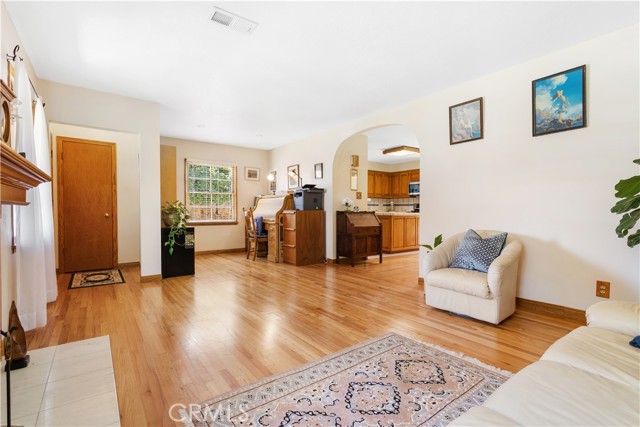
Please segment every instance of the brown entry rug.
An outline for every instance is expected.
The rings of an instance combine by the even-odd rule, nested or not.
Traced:
[[[125,283],[125,281],[120,269],[115,269],[113,270],[104,270],[87,272],[75,273],[73,274],[69,283],[68,289],[84,288],[89,287],[107,285]]]
[[[199,411],[192,413],[191,423],[197,426],[385,426],[444,426],[472,407],[482,404],[511,374],[465,356],[428,344],[421,343],[394,333],[390,333],[347,349],[292,371],[275,376],[203,403]]]

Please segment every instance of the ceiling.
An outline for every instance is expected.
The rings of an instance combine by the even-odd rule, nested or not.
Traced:
[[[411,129],[406,126],[400,125],[392,125],[373,129],[362,133],[368,136],[368,161],[389,164],[399,164],[417,160],[421,157],[419,153],[414,153],[404,156],[383,155],[383,150],[390,148],[401,146],[407,146],[419,148],[419,143],[415,134]]]
[[[638,2],[188,2],[58,2],[4,1],[39,78],[160,103],[161,135],[265,149],[270,149],[392,107],[466,81],[638,22]],[[251,35],[235,32],[210,20],[214,5],[260,23]]]

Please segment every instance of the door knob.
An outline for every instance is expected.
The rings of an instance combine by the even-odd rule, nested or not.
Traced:
[[[105,213],[104,216],[105,217],[107,218],[111,215],[109,213]]]

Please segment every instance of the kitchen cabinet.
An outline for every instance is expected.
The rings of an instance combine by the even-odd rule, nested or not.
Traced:
[[[410,175],[410,181],[413,182],[418,182],[420,179],[420,169],[414,169],[416,170],[412,170],[408,171]]]
[[[419,219],[418,215],[404,214],[382,214],[378,214],[382,227],[381,233],[382,235],[382,249],[383,253],[391,253],[418,250],[419,246]]]
[[[368,170],[368,198],[396,198],[409,197],[408,190],[409,182],[413,181],[412,176],[415,176],[415,171],[409,171],[411,170],[396,172],[392,173],[372,170]],[[416,180],[419,180],[419,169],[418,172]]]

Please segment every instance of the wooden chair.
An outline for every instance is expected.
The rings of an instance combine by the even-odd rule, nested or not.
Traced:
[[[251,209],[247,210],[243,209],[245,224],[246,238],[248,243],[247,250],[247,254],[246,258],[248,259],[251,252],[253,252],[253,261],[255,261],[257,255],[259,244],[262,243],[266,245],[268,241],[268,236],[265,234],[259,234],[256,228],[256,224],[253,216],[253,212]]]

